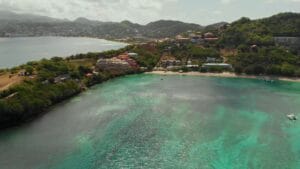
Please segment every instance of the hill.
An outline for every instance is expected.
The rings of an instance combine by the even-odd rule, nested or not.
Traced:
[[[150,23],[146,25],[142,25],[133,23],[129,21],[117,22],[104,22],[91,20],[84,18],[79,18],[73,21],[55,19],[53,18],[41,16],[26,14],[17,14],[12,12],[8,12],[2,11],[0,14],[0,36],[60,36],[87,36],[105,38],[119,38],[134,37],[157,38],[171,37],[183,32],[190,30],[199,29],[203,28],[199,25],[186,23],[177,21],[168,21],[162,20]]]
[[[180,33],[185,32],[189,30],[194,30],[203,29],[203,27],[199,25],[195,24],[190,24],[178,21],[164,20],[159,20],[161,21],[152,22],[148,24],[142,28],[142,34],[143,34],[148,37],[152,37],[156,38],[161,37],[172,37],[172,36],[180,34]]]
[[[45,16],[42,16],[30,14],[18,14],[13,12],[7,11],[0,11],[0,21],[18,22],[57,22],[68,21],[66,20],[57,19]]]
[[[274,45],[274,41],[273,37],[278,36],[300,36],[300,14],[296,13],[283,13],[266,18],[256,20],[252,20],[244,17],[234,22],[221,33],[221,37],[220,44],[224,46],[231,47],[236,47],[242,44],[252,45],[254,44],[262,46]]]
[[[258,22],[269,28],[270,32],[275,36],[300,36],[300,13],[281,13],[271,17],[262,19],[256,21]]]

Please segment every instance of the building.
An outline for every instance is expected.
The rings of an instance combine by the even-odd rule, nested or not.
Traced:
[[[193,43],[202,44],[206,43],[205,42],[203,38],[202,35],[197,35],[194,34],[190,35],[190,41]]]
[[[61,75],[54,78],[54,83],[58,83],[66,81],[72,78],[71,77],[69,74],[63,74],[65,75]]]
[[[134,53],[124,53],[126,54],[122,54],[118,56],[117,57],[117,58],[128,63],[131,67],[131,68],[136,69],[140,68],[139,67],[139,66],[135,60],[131,58],[134,58],[132,57],[137,58],[138,56],[138,54]]]
[[[140,56],[136,53],[131,52],[127,54],[129,55],[128,56],[132,58],[138,58]]]
[[[162,57],[159,63],[159,66],[164,68],[168,68],[168,67],[170,68],[178,66],[181,66],[181,61],[176,59],[175,57],[166,55]]]
[[[213,63],[217,62],[217,59],[213,57],[207,57],[206,62],[209,63]]]
[[[123,53],[125,54],[121,54],[116,57],[111,58],[107,59],[104,58],[97,61],[96,68],[97,71],[109,71],[113,73],[124,72],[132,71],[140,69],[139,68],[139,66],[137,62],[129,56],[136,57],[138,57],[139,56],[135,53]]]
[[[188,60],[187,63],[186,67],[190,69],[198,69],[199,67],[199,65],[197,64],[193,64],[191,60]]]
[[[227,69],[232,69],[232,65],[224,63],[205,63],[207,64],[203,64],[202,67],[203,68],[214,68],[215,67]]]
[[[209,32],[208,32],[204,34],[204,38],[216,38],[216,37],[213,33]]]
[[[97,61],[96,68],[97,71],[105,71],[116,72],[125,71],[129,71],[131,68],[128,62],[122,60],[116,57],[112,57],[114,58],[106,59],[100,59]]]
[[[204,40],[208,42],[213,42],[218,40],[218,37],[213,34],[214,33],[208,32],[204,34]]]
[[[176,38],[177,43],[178,42],[183,42],[181,43],[186,42],[190,42],[190,38],[183,37],[182,35],[177,35]]]

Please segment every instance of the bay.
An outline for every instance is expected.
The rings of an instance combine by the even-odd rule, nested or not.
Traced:
[[[117,42],[113,42],[101,39],[88,38],[80,37],[23,37],[21,38],[0,38],[0,69],[7,68],[11,68],[11,67],[26,63],[29,61],[35,61],[39,60],[43,58],[50,58],[55,56],[64,57],[77,54],[92,52],[100,52],[108,50],[117,49],[121,48],[126,46],[126,44]]]
[[[295,113],[299,118],[300,102],[300,83],[277,81],[271,84],[260,80],[250,79],[180,76],[142,75],[124,76],[96,86],[72,99],[56,106],[43,116],[29,124],[0,133],[0,169],[90,169],[123,168],[152,168],[193,169],[197,168],[206,169],[247,169],[251,168],[258,169],[300,169],[300,121],[289,121],[286,117],[286,113]]]

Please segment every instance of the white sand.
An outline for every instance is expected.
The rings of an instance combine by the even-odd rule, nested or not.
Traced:
[[[245,75],[238,75],[234,73],[229,72],[219,73],[210,73],[192,72],[183,72],[185,73],[166,71],[168,72],[162,71],[151,71],[153,72],[148,72],[145,74],[150,74],[167,75],[182,75],[197,76],[214,77],[220,77],[237,78],[248,78],[253,79],[264,78],[278,80],[294,82],[300,82],[300,78],[285,77],[275,76],[263,76]]]

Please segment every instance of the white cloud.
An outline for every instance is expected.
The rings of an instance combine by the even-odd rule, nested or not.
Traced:
[[[266,3],[270,3],[281,2],[289,2],[287,3],[291,2],[295,2],[294,3],[300,2],[300,0],[265,0]]]
[[[233,0],[221,0],[221,3],[224,4],[229,4],[235,1]]]
[[[140,22],[141,20],[145,23],[158,18],[160,14],[164,9],[164,7],[168,5],[177,1],[178,0],[37,0],[0,0],[0,9],[9,10],[17,12],[26,13],[33,13],[37,14],[50,16],[54,17],[63,18],[74,19],[78,17],[86,17],[92,19],[107,21],[118,21],[122,20],[129,19]]]
[[[95,20],[108,21],[117,21],[128,20],[144,24],[153,21],[161,19],[170,19],[198,23],[203,25],[221,21],[232,21],[244,16],[254,18],[266,17],[281,12],[288,12],[286,11],[300,12],[300,0],[240,0],[158,0],[0,0],[0,9],[8,10],[23,13],[31,13],[59,18],[74,19],[78,17],[84,17]]]

